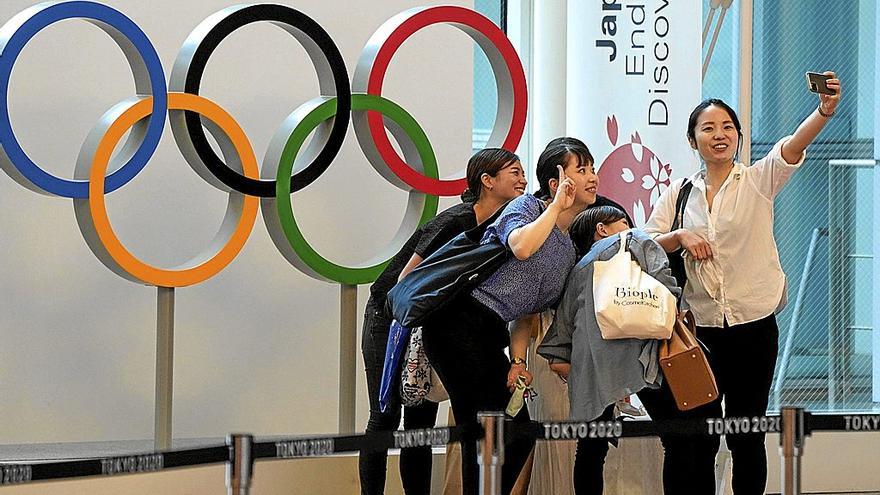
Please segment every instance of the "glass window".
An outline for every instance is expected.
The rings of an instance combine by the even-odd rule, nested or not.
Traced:
[[[473,142],[472,147],[474,151],[484,148],[490,136],[497,109],[497,90],[494,78],[488,59],[480,47],[474,43],[474,76],[473,99]],[[475,0],[474,9],[496,23],[504,29],[503,19],[507,0]]]
[[[872,279],[873,173],[874,97],[875,1],[869,0],[846,2],[818,12],[793,1],[754,0],[752,157],[762,157],[779,139],[793,132],[802,119],[817,106],[817,97],[806,90],[805,71],[835,70],[842,80],[845,96],[835,115],[808,150],[806,162],[777,199],[775,206],[775,231],[780,257],[789,285],[789,305],[779,316],[780,351],[771,409],[783,405],[801,406],[813,411],[870,409],[872,405]],[[814,37],[808,33],[838,33]]]
[[[780,332],[778,361],[770,406],[773,411],[782,405],[801,406],[813,411],[868,410],[877,407],[871,396],[880,372],[872,362],[874,343],[874,246],[873,231],[874,169],[873,151],[876,66],[876,1],[860,0],[822,11],[822,15],[796,1],[754,0],[752,29],[751,122],[745,124],[750,132],[752,159],[764,156],[778,140],[791,133],[817,103],[817,97],[806,90],[805,71],[835,70],[843,81],[845,97],[835,116],[807,151],[807,161],[775,201],[775,231],[781,262],[788,279],[788,306],[777,316]],[[722,98],[738,111],[741,47],[739,2],[733,2],[722,18],[723,6],[712,12],[710,0],[704,0],[704,60],[709,59],[703,82],[703,96]],[[815,37],[806,33],[837,33]]]
[[[704,24],[703,28],[704,36],[703,49],[704,73],[702,92],[704,98],[720,98],[737,110],[739,87],[739,52],[740,48],[739,37],[739,2],[733,2],[731,6],[726,9],[719,7],[714,12],[710,10],[710,0],[703,0]]]

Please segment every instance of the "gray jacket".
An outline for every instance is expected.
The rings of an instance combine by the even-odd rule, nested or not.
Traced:
[[[569,386],[572,420],[592,420],[598,417],[607,406],[645,388],[659,388],[662,379],[658,362],[659,341],[634,339],[603,340],[595,314],[593,299],[593,261],[607,261],[619,251],[620,236],[613,236],[597,242],[572,270],[553,322],[537,352],[548,360],[571,363]],[[662,283],[677,297],[680,292],[668,266],[668,259],[663,249],[644,232],[635,229],[630,231],[628,249],[644,271]]]

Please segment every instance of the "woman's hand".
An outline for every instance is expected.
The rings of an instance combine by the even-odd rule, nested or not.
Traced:
[[[557,207],[560,212],[568,209],[573,205],[575,197],[575,184],[573,180],[565,175],[563,167],[561,165],[557,165],[558,173],[559,173],[557,189],[551,205]]]
[[[832,77],[826,81],[826,85],[836,93],[832,95],[819,94],[820,103],[817,110],[813,111],[799,126],[788,140],[783,143],[781,151],[782,157],[788,164],[794,164],[800,161],[807,146],[810,145],[835,112],[841,96],[841,83],[833,71],[827,71],[823,73]]]
[[[698,235],[686,229],[680,229],[676,231],[676,235],[681,246],[684,249],[696,260],[701,261],[712,258],[713,254],[710,244],[704,239]]]
[[[830,115],[834,113],[840,100],[841,92],[840,80],[836,78],[836,74],[832,71],[827,71],[822,74],[824,75],[832,77],[826,81],[826,86],[835,92],[833,95],[819,94],[820,103],[819,106],[822,112],[827,115]]]
[[[561,378],[562,380],[567,382],[571,367],[571,363],[558,362],[560,363],[554,363],[549,365],[549,368]]]
[[[511,364],[507,379],[507,386],[511,392],[515,391],[517,378],[520,376],[524,376],[526,386],[530,385],[533,379],[532,375],[526,368],[525,364]]]

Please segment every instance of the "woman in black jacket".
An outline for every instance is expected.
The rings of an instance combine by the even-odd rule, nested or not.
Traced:
[[[399,380],[395,380],[396,388],[390,393],[390,403],[384,413],[379,408],[379,393],[391,318],[385,311],[385,302],[388,291],[421,261],[455,236],[481,223],[508,201],[524,193],[527,183],[524,171],[517,155],[504,149],[488,148],[475,153],[468,162],[467,171],[468,188],[462,196],[463,203],[453,206],[442,212],[415,232],[372,285],[364,316],[362,347],[370,406],[370,415],[366,432],[391,431],[398,429],[401,417]],[[431,447],[402,449],[400,457],[400,469],[403,486],[407,494],[430,494],[432,463]],[[362,494],[383,494],[385,487],[387,452],[360,454],[359,471]],[[417,407],[403,407],[404,428],[409,429],[434,427],[438,404],[426,401]]]

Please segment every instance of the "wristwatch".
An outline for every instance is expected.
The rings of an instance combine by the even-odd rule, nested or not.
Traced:
[[[511,360],[511,366],[516,365],[521,365],[525,366],[526,364],[526,360],[520,357],[516,357]]]

